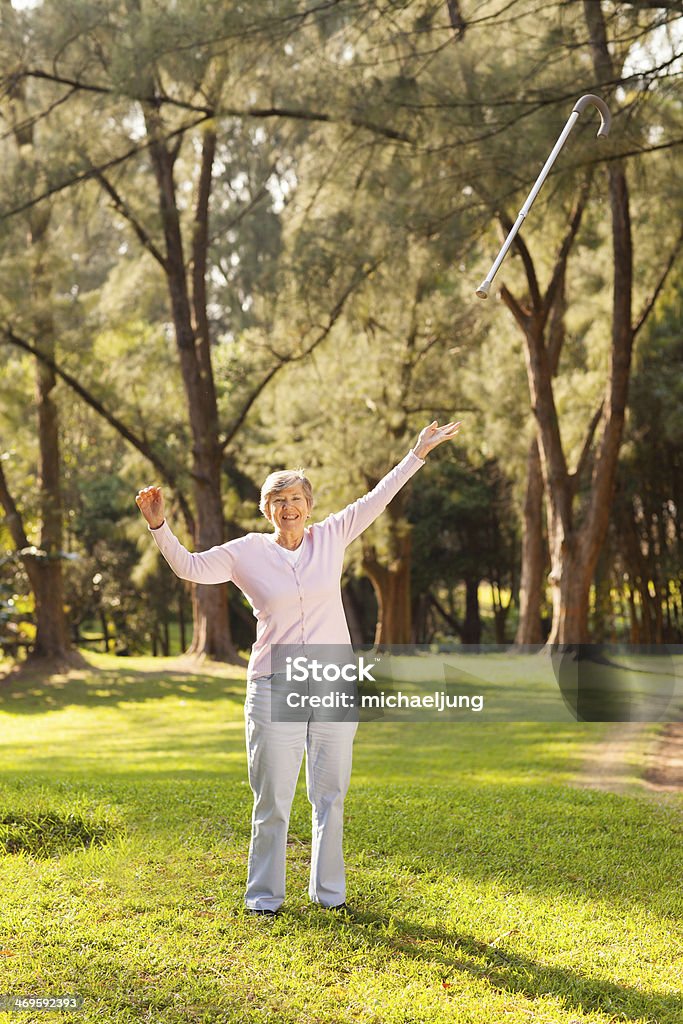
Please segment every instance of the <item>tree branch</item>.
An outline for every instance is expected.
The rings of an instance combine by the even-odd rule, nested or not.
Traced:
[[[36,125],[43,119],[48,117],[54,110],[67,101],[73,94],[74,90],[72,90],[50,103],[46,108],[35,114],[25,118],[23,121],[16,124],[8,131],[0,135],[0,142],[13,135],[18,136],[24,133],[32,133]]]
[[[405,133],[387,126],[374,123],[363,118],[343,116],[335,116],[325,112],[274,106],[275,107],[232,108],[224,107],[216,111],[216,117],[221,115],[242,118],[268,119],[273,117],[297,120],[335,124],[348,124],[354,127],[363,129],[393,141],[414,143],[414,139]]]
[[[537,313],[542,311],[542,300],[532,257],[524,241],[518,233],[513,242],[521,256],[529,288],[532,310]],[[498,215],[499,222],[507,236],[514,223],[505,211],[501,211]]]
[[[167,465],[163,462],[146,441],[133,433],[116,415],[112,413],[90,392],[51,358],[17,335],[9,326],[5,326],[3,333],[6,340],[15,346],[29,353],[44,363],[72,389],[75,393],[101,416],[126,440],[142,454],[151,463],[171,489],[175,492],[189,532],[194,537],[194,518],[186,498],[180,489],[176,476]]]
[[[378,259],[360,274],[356,274],[339,299],[329,316],[328,322],[318,335],[305,350],[296,355],[279,355],[279,362],[274,366],[270,368],[248,397],[220,444],[221,451],[224,452],[245,420],[248,413],[257,399],[279,370],[290,363],[300,361],[308,357],[313,351],[329,334],[341,314],[348,299],[362,281],[366,279],[379,265],[382,260]]]
[[[641,9],[657,10],[662,9],[683,15],[683,4],[682,0],[627,0],[629,6]]]
[[[427,596],[429,602],[451,628],[455,631],[456,635],[462,637],[462,627],[446,610],[434,596],[430,591]]]
[[[73,92],[78,91],[85,91],[100,95],[115,96],[119,95],[110,87],[87,82],[36,68],[16,72],[2,80],[3,84],[10,79],[16,81],[23,77],[32,78],[48,81],[58,84],[69,86]],[[157,106],[161,104],[174,106],[187,111],[214,116],[213,108],[204,105],[189,103],[161,93],[147,96],[131,96],[125,97],[132,101],[151,104]]]
[[[0,212],[0,221],[4,220],[23,212],[37,205],[44,200],[95,176],[97,172],[103,172],[119,165],[134,156],[147,150],[159,140],[147,138],[145,141],[132,147],[124,153],[99,165],[90,167],[85,170],[74,175],[66,181],[62,182],[50,187],[40,194],[15,207]],[[173,139],[209,120],[209,116],[203,116],[176,129],[166,135],[166,141]]]
[[[206,285],[209,237],[209,208],[217,139],[213,126],[205,130],[202,146],[191,243],[191,281],[192,285],[191,298],[196,339],[197,356],[202,376],[209,384],[211,393],[215,392],[210,346],[210,332],[207,311],[207,289]],[[214,423],[214,437],[218,432],[218,424]]]
[[[555,301],[556,296],[564,275],[569,255],[580,226],[587,200],[593,174],[591,170],[584,180],[570,221],[568,229],[563,240],[552,272],[551,279],[542,301],[542,323],[545,324]]]
[[[223,107],[219,109],[176,99],[162,92],[149,95],[126,97],[133,101],[157,107],[168,104],[195,113],[203,114],[203,119],[224,116],[263,118],[279,117],[297,120],[304,120],[327,123],[346,123],[396,141],[412,142],[411,137],[400,131],[362,118],[345,116],[337,117],[326,112],[274,106],[243,108]],[[6,77],[4,81],[14,81],[24,77],[34,77],[68,86],[74,90],[80,90],[92,92],[102,95],[117,95],[112,88],[89,83],[37,69],[27,69]]]
[[[461,40],[464,38],[467,24],[460,10],[460,6],[458,0],[447,0],[447,7],[451,26],[454,30],[456,39]]]
[[[604,399],[599,406],[591,419],[585,440],[575,471],[569,475],[569,480],[571,489],[572,499],[575,497],[588,460],[595,433],[602,416],[604,408]]]
[[[22,551],[30,546],[19,510],[9,490],[2,464],[3,456],[0,452],[0,504],[5,512],[5,522],[8,527],[16,549]]]
[[[682,228],[677,240],[652,295],[645,305],[633,329],[633,334],[634,338],[647,321],[665,284],[669,274],[674,265],[683,245],[683,230]]]
[[[565,320],[567,307],[566,294],[566,261],[560,273],[556,292],[553,299],[549,315],[547,327],[547,337],[548,359],[551,375],[553,379],[557,374],[559,361],[566,335],[566,327]]]
[[[528,330],[530,317],[528,312],[524,310],[520,303],[504,284],[500,287],[500,295],[504,302],[508,307],[526,335]]]
[[[92,176],[98,181],[104,190],[111,198],[115,208],[132,226],[140,242],[160,265],[165,272],[167,271],[167,261],[117,190],[101,170],[93,168]]]

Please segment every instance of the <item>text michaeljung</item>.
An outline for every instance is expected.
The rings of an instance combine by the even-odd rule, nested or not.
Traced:
[[[477,712],[483,710],[484,700],[483,695],[450,694],[440,691],[422,695],[406,694],[401,691],[386,693],[380,691],[379,693],[354,695],[346,692],[330,692],[324,695],[292,692],[287,694],[287,703],[290,708],[351,708],[357,706],[366,709],[391,708],[434,709],[441,711],[448,709],[463,709]]]

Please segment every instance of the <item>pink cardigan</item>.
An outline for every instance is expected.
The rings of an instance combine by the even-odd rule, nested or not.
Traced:
[[[267,534],[254,532],[198,553],[190,553],[177,539],[166,522],[156,529],[149,528],[163,556],[179,578],[203,584],[216,584],[232,581],[240,588],[251,605],[257,621],[257,633],[248,666],[248,680],[271,673],[270,644],[351,644],[342,603],[340,583],[345,548],[377,518],[400,489],[424,463],[412,450],[371,491],[342,510],[305,528],[300,558],[294,566]]]

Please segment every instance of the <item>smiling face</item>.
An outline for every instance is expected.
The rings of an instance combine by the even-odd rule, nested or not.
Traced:
[[[310,506],[301,483],[276,490],[270,497],[266,513],[267,517],[274,527],[277,533],[289,537],[294,538],[303,536],[305,523],[310,510]]]

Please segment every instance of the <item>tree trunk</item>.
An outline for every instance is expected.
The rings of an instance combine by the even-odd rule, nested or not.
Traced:
[[[342,602],[348,626],[352,644],[358,647],[363,644],[363,633],[361,624],[361,620],[357,606],[357,602],[351,585],[348,583],[342,587]]]
[[[595,604],[592,621],[592,634],[596,642],[616,643],[616,637],[614,615],[614,608],[612,598],[612,584],[610,568],[612,560],[609,548],[607,544],[603,549],[597,563],[593,582],[595,595]]]
[[[524,505],[520,592],[520,616],[515,640],[516,644],[541,644],[544,640],[541,609],[545,593],[547,554],[543,526],[543,504],[544,490],[543,475],[538,444],[538,434],[530,442],[527,460],[527,482]],[[560,261],[558,265],[557,289],[548,316],[548,365],[551,376],[556,378],[560,357],[565,340],[566,290],[566,265]]]
[[[443,606],[431,592],[428,596],[429,603],[452,630],[454,635],[458,636],[463,643],[463,631],[461,623],[458,622],[455,616],[454,605],[453,601],[449,600],[450,610],[445,609]]]
[[[411,643],[411,600],[410,581],[411,559],[411,540],[410,529],[403,516],[406,494],[402,490],[392,501],[386,511],[389,522],[389,555],[384,565],[379,562],[375,549],[369,545],[364,545],[362,566],[372,583],[378,606],[378,617],[375,634],[375,644],[384,647],[391,645],[407,645]]]
[[[180,646],[181,652],[185,650],[186,644],[185,602],[184,599],[184,594],[180,588],[178,591],[178,614],[179,630]]]
[[[588,635],[589,596],[592,579],[592,569],[564,544],[561,555],[556,555],[553,561],[561,570],[558,576],[551,572],[553,617],[549,644],[584,643]]]
[[[204,135],[192,236],[190,268],[186,263],[180,212],[174,177],[174,167],[182,141],[182,134],[170,141],[163,121],[161,103],[157,101],[158,71],[152,64],[141,69],[142,108],[148,141],[148,151],[156,183],[160,218],[165,242],[163,254],[155,245],[127,206],[117,201],[117,207],[132,223],[138,237],[162,268],[166,279],[192,438],[192,458],[191,471],[196,518],[192,524],[194,548],[200,551],[225,542],[225,527],[221,496],[221,469],[222,453],[219,441],[217,400],[212,371],[207,317],[205,280],[209,239],[208,220],[216,137],[210,128]],[[199,659],[209,657],[234,663],[242,663],[232,643],[228,610],[227,584],[211,586],[192,584],[193,638],[187,653]],[[141,0],[127,0],[128,11],[134,15],[140,12]],[[100,176],[101,181],[109,195],[117,195],[112,185]]]
[[[527,458],[527,478],[523,512],[523,524],[519,614],[519,619],[515,639],[517,645],[533,645],[543,643],[543,632],[540,612],[545,586],[546,553],[543,535],[543,479],[537,439],[535,435],[530,443]]]
[[[55,616],[45,613],[45,608],[50,609],[52,597],[47,591],[50,585],[50,574],[45,571],[50,561],[41,554],[36,554],[36,549],[29,543],[19,510],[9,489],[0,460],[0,504],[5,512],[7,525],[16,550],[24,552],[22,559],[35,600],[35,612],[36,622],[41,622],[41,634],[40,649],[36,643],[30,656],[31,660],[39,657],[50,662],[50,666],[58,669],[63,666],[83,667],[86,663],[79,653],[72,648],[68,636],[64,644],[65,616]]]
[[[365,567],[375,590],[378,606],[378,619],[374,641],[375,645],[383,648],[392,645],[407,645],[411,643],[409,571],[403,566],[388,568],[380,566],[372,566],[368,564]]]
[[[615,483],[617,461],[622,438],[634,336],[632,320],[632,286],[633,260],[628,187],[622,160],[609,165],[609,187],[612,222],[613,259],[613,297],[610,371],[604,408],[604,427],[594,464],[587,510],[579,527],[575,527],[571,516],[572,486],[568,479],[555,481],[549,514],[553,534],[551,563],[554,586],[553,621],[549,642],[553,644],[582,643],[588,639],[588,607],[589,591],[598,558],[607,533]],[[615,71],[608,46],[601,4],[584,0],[584,10],[590,37],[596,76],[600,82],[613,82]],[[559,435],[553,438],[551,422],[541,434],[541,445],[546,451],[549,465],[557,466],[561,457]],[[565,610],[562,605],[564,595],[573,603]]]
[[[62,551],[63,547],[63,511],[60,481],[60,465],[58,411],[51,394],[56,384],[55,375],[40,361],[36,359],[36,397],[38,417],[39,464],[38,469],[38,482],[41,511],[41,528],[39,546],[46,556],[35,562],[35,574],[37,585],[34,589],[36,612],[36,639],[30,657],[70,661],[73,653],[65,612]],[[43,335],[37,329],[36,344],[43,348],[54,349],[52,339]]]
[[[430,607],[429,599],[427,594],[420,594],[414,602],[411,613],[412,621],[411,643],[416,645],[421,644],[429,644],[431,641],[431,637],[428,627],[429,607]]]
[[[641,636],[640,625],[638,617],[635,599],[635,589],[633,584],[628,584],[629,627],[630,633],[630,643],[637,646],[640,642]]]
[[[510,600],[506,606],[502,601],[500,586],[498,582],[491,582],[490,586],[491,590],[494,618],[495,644],[502,645],[506,644],[505,633],[505,629],[508,616],[510,609]]]
[[[469,577],[465,579],[466,601],[465,615],[462,628],[462,644],[479,646],[481,639],[481,621],[478,594],[480,578]]]
[[[39,359],[35,360],[35,392],[38,421],[38,467],[37,480],[40,508],[40,535],[38,546],[44,554],[37,557],[28,554],[23,559],[35,599],[36,638],[29,659],[50,659],[58,668],[60,664],[81,666],[86,663],[72,646],[64,606],[63,560],[63,515],[58,410],[53,397],[56,381],[55,373]],[[47,240],[52,207],[45,203],[28,212],[28,235],[31,263],[29,289],[35,347],[54,360],[55,353],[52,282],[47,265]],[[22,82],[18,80],[9,87],[10,115],[14,137],[27,182],[34,180],[38,169],[34,151],[34,120],[26,115]],[[3,479],[4,505],[7,513],[10,505],[14,516],[20,516]],[[14,540],[20,535],[25,539],[24,527],[19,517]],[[24,550],[29,544],[18,544],[18,550]]]
[[[173,170],[175,157],[164,138],[159,112],[147,107],[145,117],[150,144],[149,150],[157,184],[166,255],[164,263],[181,370],[187,401],[192,439],[192,475],[196,514],[194,548],[200,551],[225,542],[225,528],[221,496],[221,449],[219,444],[217,403],[208,342],[205,332],[205,313],[198,309],[206,299],[197,283],[205,271],[205,246],[209,243],[206,228],[212,162],[215,142],[206,142],[202,161],[197,216],[204,220],[201,229],[196,224],[193,239],[194,291],[195,304],[194,317],[190,298],[181,227]],[[194,585],[192,591],[193,621],[193,638],[187,653],[199,659],[209,657],[234,663],[241,662],[232,642],[228,611],[227,585]]]
[[[564,544],[556,544],[553,572],[561,576],[576,572],[586,588],[585,605],[587,614],[589,590],[598,558],[607,534],[614,491],[617,463],[623,432],[634,333],[631,321],[632,257],[628,191],[624,169],[620,164],[612,164],[609,171],[613,234],[613,285],[614,291],[610,377],[605,405],[605,424],[593,471],[588,509],[572,540],[573,550],[565,565],[563,554],[566,549]],[[565,617],[558,606],[554,605],[553,623],[549,643],[584,643],[588,638],[588,622],[581,617],[581,632],[577,633],[568,627],[571,619]]]
[[[575,472],[569,473],[562,441],[552,382],[554,351],[544,343],[544,329],[560,285],[569,251],[578,230],[588,191],[588,179],[579,199],[545,295],[541,295],[533,262],[523,240],[518,237],[516,243],[522,256],[531,296],[531,309],[527,309],[503,287],[502,295],[524,332],[527,373],[532,408],[537,424],[540,456],[545,489],[553,600],[553,620],[548,641],[550,645],[585,643],[588,639],[588,612],[590,587],[598,558],[607,533],[614,490],[617,461],[622,438],[635,328],[631,322],[632,280],[632,246],[628,191],[623,162],[615,159],[609,166],[609,187],[612,221],[613,259],[613,297],[610,366],[605,398],[589,427],[583,451]],[[601,4],[586,0],[584,9],[590,37],[597,81],[610,83],[617,77],[609,51]],[[579,481],[586,467],[595,431],[602,420],[603,428],[594,459],[590,484],[583,509],[575,509]]]
[[[110,640],[108,624],[105,612],[102,608],[99,609],[99,616],[102,630],[103,644],[103,652],[108,654],[110,645]]]
[[[566,541],[571,543],[572,519],[572,493],[554,399],[553,380],[556,374],[564,338],[564,316],[566,308],[565,286],[567,261],[580,227],[592,178],[590,174],[584,181],[545,293],[541,293],[532,257],[523,240],[518,235],[516,244],[521,254],[529,287],[530,307],[522,305],[504,285],[500,294],[524,333],[525,343],[524,349],[531,408],[535,420],[538,463],[534,464],[534,451],[530,448],[527,492],[530,523],[525,529],[526,556],[522,564],[525,610],[522,620],[523,636],[537,636],[531,618],[537,619],[531,602],[537,600],[539,612],[543,584],[538,585],[538,559],[543,543],[538,514],[538,468],[541,474],[541,491],[545,493],[548,540],[551,565],[550,581],[553,586],[553,607],[560,615],[558,601],[565,588],[558,587]]]

